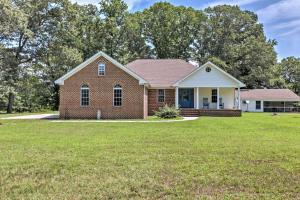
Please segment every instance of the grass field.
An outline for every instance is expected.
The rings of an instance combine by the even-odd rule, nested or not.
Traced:
[[[247,199],[251,198],[270,199],[300,199],[300,115],[295,114],[272,116],[268,114],[256,114],[246,113],[242,118],[216,118],[202,117],[194,121],[167,123],[55,123],[45,120],[0,120],[0,199],[6,199],[181,199]]]

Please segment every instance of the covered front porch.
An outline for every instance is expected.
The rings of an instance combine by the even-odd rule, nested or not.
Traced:
[[[175,94],[175,104],[176,108],[184,109],[191,108],[197,109],[212,110],[227,109],[231,110],[236,109],[240,109],[240,90],[238,87],[237,94],[235,91],[236,89],[232,87],[220,88],[221,87],[214,88],[216,87],[204,87],[186,88],[176,87]]]
[[[204,88],[204,87],[200,88],[196,87],[197,88],[176,88],[175,101],[175,106],[181,110],[181,115],[186,116],[223,116],[230,117],[241,116],[239,88],[237,93],[235,92],[235,88],[214,88],[208,87]]]
[[[244,84],[212,63],[208,62],[192,72],[192,73],[185,77],[181,80],[174,84],[175,90],[175,107],[181,109],[183,115],[192,115],[221,116],[241,116],[240,93],[240,88],[246,86]]]

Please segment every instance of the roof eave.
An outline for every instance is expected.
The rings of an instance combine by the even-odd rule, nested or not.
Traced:
[[[221,72],[223,73],[236,82],[238,87],[246,87],[246,85],[231,75],[220,68],[211,62],[210,61],[206,63],[192,71],[192,72],[183,78],[178,81],[172,86],[177,87],[178,87],[180,83],[186,79],[199,70],[203,68],[208,65],[211,65],[217,69]]]
[[[142,85],[147,84],[147,81],[145,80],[141,77],[136,74],[128,68],[123,65],[108,55],[101,51],[100,51],[73,69],[66,74],[61,77],[55,81],[55,84],[62,85],[64,85],[64,81],[69,78],[76,73],[91,63],[97,58],[101,56],[108,60],[115,65],[139,81],[139,85]]]

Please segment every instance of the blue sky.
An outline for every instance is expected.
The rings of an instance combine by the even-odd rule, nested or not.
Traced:
[[[203,9],[209,6],[221,5],[222,4],[239,5],[243,9],[251,10],[258,14],[259,22],[263,23],[266,34],[269,39],[274,39],[279,43],[276,47],[276,52],[277,50],[279,60],[285,57],[292,56],[300,57],[300,0],[166,0],[175,5],[179,5],[190,6],[196,9]],[[129,7],[130,11],[141,10],[150,6],[154,3],[161,0],[125,0]],[[100,0],[70,0],[82,4],[87,4],[89,3],[97,5]]]

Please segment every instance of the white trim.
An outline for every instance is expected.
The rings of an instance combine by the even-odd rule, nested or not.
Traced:
[[[106,64],[102,62],[99,62],[98,65],[98,76],[105,76],[106,74]],[[103,66],[104,67],[102,71],[101,69],[102,72],[103,70],[104,74],[100,74],[100,66]]]
[[[196,87],[196,109],[199,109],[199,89],[200,88]]]
[[[179,97],[178,94],[179,96],[179,91],[177,90],[179,90],[177,86],[175,89],[175,108],[178,109],[179,107],[178,102],[179,104]]]
[[[257,110],[262,110],[262,101],[258,101],[260,100],[256,101],[255,102],[255,109],[257,112]],[[258,109],[257,106],[257,102],[259,102],[260,106],[259,107],[261,108]]]
[[[206,63],[200,67],[199,67],[194,70],[189,74],[180,80],[176,82],[173,86],[179,86],[180,83],[189,77],[193,74],[200,70],[200,69],[204,68],[208,66],[216,68],[216,69],[222,73],[227,76],[238,84],[239,87],[245,87],[246,85],[223,70],[211,62],[208,62]]]
[[[138,80],[140,85],[146,84],[148,82],[136,74],[128,68],[121,64],[119,62],[112,58],[108,55],[101,51],[100,51],[73,69],[66,74],[61,77],[55,81],[55,84],[62,85],[64,85],[64,81],[72,76],[76,73],[78,72],[89,64],[91,63],[99,57],[103,57],[119,68],[121,69],[133,77]]]
[[[241,100],[240,87],[238,87],[238,109],[241,109]]]
[[[121,85],[119,84],[116,84],[113,88],[113,107],[118,107],[122,107],[123,105],[123,90],[121,89],[123,89]],[[121,97],[117,97],[121,99],[121,105],[117,105],[117,106],[115,104],[115,90],[121,90]],[[116,88],[117,85],[121,87],[118,87]]]
[[[149,85],[148,88],[149,89],[175,89],[175,87],[173,86],[168,87],[160,86],[156,86],[154,87]],[[147,85],[146,84],[146,86],[147,86]]]
[[[219,87],[217,87],[217,107],[218,111],[220,108],[220,104],[219,100],[220,92]]]
[[[83,108],[88,107],[90,106],[90,91],[89,86],[87,87],[82,87],[81,85],[80,90],[80,107],[85,107]],[[88,105],[82,105],[82,92],[83,88],[84,90],[88,90]],[[84,83],[83,85],[85,85]]]
[[[157,89],[157,102],[160,103],[165,103],[165,89]],[[160,97],[159,93],[159,90],[163,90],[163,97],[164,101],[160,102],[162,101],[159,101],[159,95]]]

